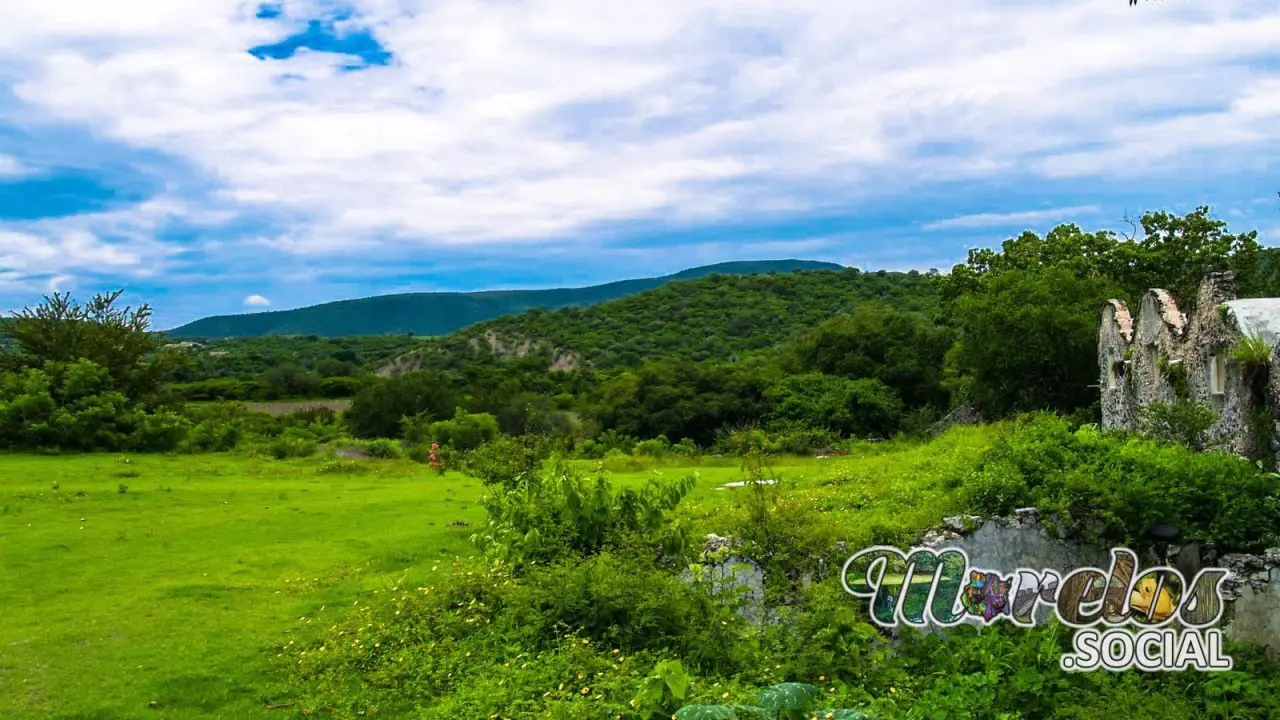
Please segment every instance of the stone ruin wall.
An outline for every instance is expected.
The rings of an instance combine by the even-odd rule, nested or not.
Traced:
[[[1229,314],[1219,311],[1222,304],[1237,298],[1234,277],[1229,273],[1217,273],[1207,276],[1200,287],[1192,314],[1188,317],[1169,292],[1159,289],[1149,290],[1141,300],[1136,322],[1123,301],[1112,300],[1103,308],[1098,347],[1103,428],[1135,431],[1140,429],[1142,409],[1153,403],[1171,403],[1178,399],[1173,375],[1184,375],[1190,399],[1216,412],[1218,420],[1209,432],[1211,445],[1238,455],[1252,456],[1257,440],[1251,420],[1258,406],[1244,373],[1236,362],[1225,363],[1224,394],[1214,394],[1210,385],[1210,365],[1214,356],[1229,353],[1240,334]],[[1280,397],[1280,373],[1272,372],[1271,398]],[[1277,367],[1277,357],[1273,354],[1272,366]]]
[[[1110,550],[1076,538],[1062,538],[1051,532],[1037,508],[1022,508],[1009,517],[956,516],[944,518],[941,526],[924,532],[914,547],[964,550],[969,558],[971,567],[1010,576],[1020,569],[1055,570],[1061,579],[1077,568],[1092,567],[1106,571],[1110,566]],[[1261,647],[1274,661],[1280,661],[1280,548],[1267,549],[1262,555],[1228,554],[1219,556],[1211,543],[1158,546],[1160,552],[1149,550],[1139,556],[1139,570],[1159,566],[1177,568],[1188,580],[1204,567],[1220,567],[1229,571],[1221,587],[1227,606],[1218,625],[1231,640]],[[708,535],[702,562],[705,577],[719,588],[738,586],[746,603],[739,613],[753,623],[767,622],[771,614],[764,605],[764,573],[758,565],[740,554],[742,542],[732,538]],[[812,581],[836,581],[842,561],[859,550],[840,542],[834,549],[832,571]],[[1038,605],[1034,614],[1036,626],[1044,626],[1054,616],[1051,606]],[[694,576],[687,570],[683,579],[691,582]],[[893,629],[886,634],[896,636],[901,629]],[[935,626],[924,631],[935,632],[942,629]],[[980,624],[970,617],[963,622]]]

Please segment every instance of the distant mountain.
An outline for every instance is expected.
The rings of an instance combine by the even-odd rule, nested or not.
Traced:
[[[436,336],[447,334],[476,323],[537,308],[584,307],[650,290],[674,281],[702,278],[711,275],[744,275],[808,271],[839,270],[843,267],[833,263],[789,259],[785,260],[729,262],[693,268],[662,277],[634,279],[580,288],[470,292],[409,293],[339,301],[296,309],[204,318],[168,331],[169,338],[222,338],[282,335],[311,335],[334,337],[408,333]]]

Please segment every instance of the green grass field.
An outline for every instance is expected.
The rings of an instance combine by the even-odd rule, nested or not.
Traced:
[[[377,593],[398,584],[422,586],[473,550],[468,537],[483,519],[480,482],[452,472],[442,477],[409,461],[359,461],[366,474],[320,474],[321,460],[276,461],[229,455],[171,456],[63,456],[2,455],[0,461],[0,641],[0,718],[255,718],[292,716],[273,664],[278,648],[310,631],[340,623],[356,605],[378,601]],[[854,538],[877,523],[936,521],[948,508],[934,478],[971,461],[987,442],[989,430],[948,435],[926,447],[870,448],[861,455],[837,459],[792,459],[776,467],[784,496],[820,507],[832,525]],[[700,531],[715,531],[740,504],[744,489],[715,489],[743,477],[732,460],[708,460],[693,468],[663,462],[649,468],[621,468],[610,474],[622,486],[698,472],[702,479],[685,507]]]

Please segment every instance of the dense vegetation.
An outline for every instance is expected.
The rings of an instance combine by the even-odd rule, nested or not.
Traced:
[[[684,510],[692,480],[652,481],[644,490],[618,489],[606,478],[592,480],[562,463],[489,479],[488,523],[472,537],[484,557],[425,587],[396,589],[343,624],[280,651],[306,709],[334,708],[341,714],[414,712],[425,718],[488,717],[756,718],[857,717],[890,718],[1078,718],[1108,716],[1267,717],[1276,712],[1280,673],[1247,648],[1232,648],[1239,666],[1229,674],[1062,673],[1055,660],[1070,647],[1070,631],[1058,624],[1026,631],[1001,625],[978,634],[968,627],[944,636],[907,635],[893,647],[868,623],[866,605],[852,601],[826,573],[843,558],[837,547],[903,542],[945,513],[1005,510],[1013,503],[1034,499],[1052,517],[1101,520],[1095,539],[1144,547],[1146,525],[1155,518],[1184,527],[1187,538],[1215,540],[1223,550],[1254,549],[1276,543],[1280,519],[1274,509],[1280,480],[1239,459],[1099,433],[1044,415],[995,430],[998,440],[969,432],[952,433],[923,448],[877,452],[862,446],[869,459],[804,485],[773,491],[747,491],[730,507]],[[691,531],[709,527],[745,542],[732,552],[763,567],[767,593],[751,600],[704,571]],[[695,572],[682,583],[675,574],[693,560]],[[766,607],[777,622],[759,623]]]
[[[844,270],[739,276],[715,275],[701,280],[668,284],[658,289],[583,309],[535,310],[482,323],[454,335],[428,341],[415,357],[417,368],[444,369],[510,357],[536,355],[548,365],[555,356],[568,353],[596,369],[634,367],[646,361],[735,361],[774,347],[863,302],[875,301],[904,310],[930,314],[936,306],[932,277],[918,273],[863,272],[850,268]],[[495,352],[488,337],[493,337],[504,347]]]
[[[1034,505],[1063,533],[1143,549],[1152,524],[1167,524],[1221,552],[1256,552],[1280,543],[1280,477],[1245,459],[1196,451],[1204,417],[1175,407],[1162,415],[1160,439],[1102,432],[1096,428],[1096,325],[1102,300],[1116,295],[1134,301],[1149,285],[1174,288],[1184,300],[1205,271],[1230,269],[1245,295],[1276,294],[1273,254],[1199,210],[1184,217],[1151,213],[1133,242],[1068,226],[975,252],[949,275],[820,271],[691,279],[585,308],[533,311],[494,320],[445,338],[253,339],[174,348],[149,328],[150,308],[117,308],[118,295],[98,296],[83,307],[58,294],[8,320],[9,347],[0,352],[0,443],[17,450],[232,452],[259,458],[255,479],[276,481],[268,466],[306,473],[314,490],[390,469],[459,513],[413,519],[433,545],[387,559],[402,575],[370,596],[324,595],[312,607],[346,609],[313,626],[303,620],[273,654],[279,666],[268,707],[351,717],[404,714],[427,718],[845,718],[1273,717],[1280,713],[1280,671],[1247,647],[1232,647],[1236,671],[1204,674],[1062,673],[1056,659],[1071,641],[1064,628],[963,630],[888,644],[831,576],[853,547],[909,544],[948,514],[997,514]],[[344,411],[317,406],[273,417],[223,399],[324,396],[351,395]],[[996,423],[957,428],[926,442],[924,432],[943,412],[966,402]],[[751,560],[762,574],[763,592],[749,598],[714,564],[730,555]],[[53,500],[31,491],[6,503],[73,503],[53,482]],[[439,542],[444,522],[467,528],[468,547]],[[748,481],[743,489],[707,488],[698,472]],[[443,573],[417,566],[428,552],[453,560]],[[454,506],[454,492],[477,480],[485,486]],[[411,347],[387,378],[371,371]],[[703,544],[707,532],[731,539],[717,550]]]
[[[669,276],[629,280],[581,288],[472,292],[410,293],[340,301],[298,309],[206,318],[169,330],[169,336],[177,338],[217,338],[298,335],[338,336],[393,334],[444,335],[475,323],[536,308],[582,307],[652,289],[672,281],[698,278],[711,274],[789,272],[798,269],[838,269],[838,265],[812,261],[783,260],[735,262],[692,268]]]

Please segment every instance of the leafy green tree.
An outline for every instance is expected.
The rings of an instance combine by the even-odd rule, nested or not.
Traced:
[[[831,318],[812,331],[799,337],[783,350],[781,360],[783,368],[790,373],[822,373],[850,379],[873,378],[893,389],[907,406],[946,405],[946,395],[941,386],[945,355],[956,337],[953,329],[936,325],[920,314],[901,310],[879,303],[864,303],[848,314]]]
[[[966,264],[957,265],[950,274],[937,279],[944,308],[952,310],[961,297],[981,292],[985,282],[1006,272],[1059,269],[1085,279],[1107,279],[1115,284],[1117,296],[1134,301],[1153,286],[1168,289],[1187,307],[1194,301],[1196,288],[1206,273],[1229,270],[1235,273],[1241,295],[1247,297],[1276,292],[1269,267],[1261,262],[1262,250],[1255,232],[1229,234],[1226,222],[1211,217],[1208,207],[1201,207],[1183,216],[1161,211],[1147,213],[1140,219],[1141,237],[1124,238],[1109,231],[1086,233],[1074,224],[1059,225],[1043,237],[1029,231],[1005,242],[1000,250],[981,248],[970,250]]]
[[[885,436],[895,433],[902,421],[903,405],[893,390],[874,378],[851,379],[817,373],[790,376],[771,386],[764,394],[770,406],[769,415],[775,426],[825,429],[849,435],[866,436],[876,435]]]
[[[305,369],[297,363],[287,363],[272,368],[264,373],[262,378],[265,384],[268,397],[272,399],[291,397],[310,397],[315,395],[318,391],[321,380],[319,376]]]
[[[969,400],[991,418],[1015,412],[1045,409],[1068,411],[1089,405],[1097,399],[1097,320],[1102,303],[1117,292],[1114,284],[1104,279],[1082,278],[1066,268],[1045,269],[1006,271],[984,283],[983,291],[961,297],[955,308],[955,321],[963,332],[963,339],[951,356],[957,374],[968,380],[960,384],[972,394],[957,400]]]
[[[87,360],[102,368],[112,380],[114,388],[131,399],[149,401],[158,397],[161,386],[182,363],[181,355],[163,350],[160,337],[150,331],[152,309],[148,305],[119,307],[118,301],[124,291],[95,295],[86,305],[73,301],[69,293],[55,293],[33,307],[26,307],[5,320],[2,328],[16,350],[16,356],[3,363],[11,369],[20,366],[40,368],[50,363],[70,363]]]
[[[370,385],[353,398],[350,408],[345,412],[344,417],[353,434],[363,438],[394,438],[400,435],[402,418],[426,415],[432,417],[450,417],[457,405],[457,395],[449,377],[429,372],[414,372]]]
[[[711,445],[719,428],[758,421],[763,418],[766,408],[762,393],[768,382],[763,368],[738,364],[694,363],[651,363],[631,372],[622,373],[604,383],[591,404],[591,412],[603,429],[638,438],[651,438],[659,436],[690,438],[700,445]]]

